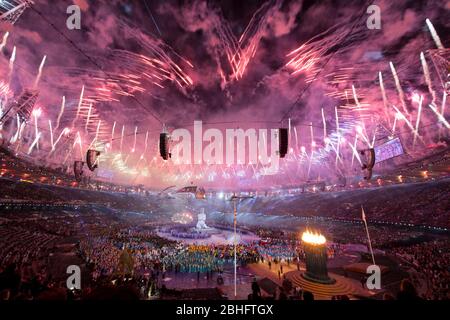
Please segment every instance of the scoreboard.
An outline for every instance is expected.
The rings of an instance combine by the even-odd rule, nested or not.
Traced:
[[[377,146],[374,148],[375,154],[375,163],[378,163],[404,154],[404,152],[403,147],[399,138],[397,137],[381,145]]]

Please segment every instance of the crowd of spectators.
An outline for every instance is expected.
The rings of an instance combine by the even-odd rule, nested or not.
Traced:
[[[423,295],[424,299],[442,300],[446,300],[450,299],[450,292],[449,288],[450,282],[450,245],[448,241],[431,241],[410,246],[393,248],[389,251],[404,259],[407,264],[416,272],[417,277],[414,284],[419,287],[420,283],[420,280],[424,280],[425,288]]]

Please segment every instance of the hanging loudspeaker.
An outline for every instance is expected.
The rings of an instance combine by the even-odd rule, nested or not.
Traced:
[[[374,168],[376,158],[375,157],[375,152],[373,148],[372,148],[364,150],[360,150],[360,153],[363,158],[364,156],[364,161],[361,168],[365,172],[364,179],[369,181],[372,177],[373,171],[373,166]]]
[[[161,157],[165,160],[168,160],[171,156],[169,149],[169,138],[168,133],[160,133],[160,141],[159,145],[160,153]]]
[[[365,180],[370,180],[372,177],[373,172],[372,169],[368,169],[364,177]]]
[[[92,171],[93,171],[98,167],[98,163],[97,159],[100,154],[100,151],[89,149],[87,152],[86,157],[86,161],[88,168]]]
[[[279,128],[279,154],[280,158],[284,158],[287,153],[288,149],[288,129],[286,128]]]

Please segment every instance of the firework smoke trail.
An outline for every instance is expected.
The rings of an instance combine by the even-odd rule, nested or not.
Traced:
[[[396,112],[394,117],[394,121],[393,125],[392,132],[395,133],[397,121],[401,118],[400,114]]]
[[[83,152],[82,141],[81,136],[79,132],[80,131],[77,131],[76,138],[72,147],[72,151],[74,149],[76,144],[80,145],[79,146],[80,154],[82,160],[84,155]]]
[[[444,90],[443,95],[441,109],[441,115],[444,116],[445,110],[446,100],[447,94]]]
[[[246,28],[240,38],[237,45],[237,49],[234,53],[231,60],[228,60],[234,71],[231,77],[237,80],[242,77],[249,63],[255,54],[260,41],[269,16],[281,6],[281,2],[277,1],[275,5],[271,5],[269,1],[264,4],[255,12]]]
[[[438,49],[444,49],[444,46],[443,46],[441,41],[433,25],[429,19],[427,17],[426,22],[426,23],[429,29],[433,39]]]
[[[445,90],[443,93],[441,108],[440,114],[441,114],[443,118],[444,116],[446,101],[447,94]],[[440,125],[438,133],[439,140],[441,139],[442,133],[442,129],[443,129]],[[1,125],[0,127],[1,129]]]
[[[354,159],[355,157],[361,165],[362,165],[362,162],[356,148],[357,138],[356,136],[354,145],[352,145],[349,141],[348,144],[352,150],[352,165],[353,167]]]
[[[291,52],[287,55],[288,57],[301,51],[301,53],[294,56],[291,60],[286,63],[285,67],[290,67],[294,70],[291,73],[292,76],[300,72],[312,70],[316,63],[320,60],[320,56],[321,52],[317,52],[312,49],[303,49],[307,45],[305,44]],[[315,69],[314,71],[313,73],[315,73]]]
[[[296,145],[296,151],[298,151],[298,136],[296,127],[294,125],[294,130]]]
[[[11,137],[10,142],[12,144],[14,144],[17,140],[19,136],[20,126],[21,128],[20,118],[18,114],[16,114],[17,122],[17,130],[15,134]]]
[[[2,118],[3,114],[3,102],[0,98],[0,119]],[[3,138],[2,131],[3,127],[3,123],[1,121],[0,124],[0,138]]]
[[[336,147],[332,140],[327,138],[327,145],[332,148],[332,149],[336,154],[336,158],[337,156],[338,160],[336,160],[342,164],[343,163],[343,159],[340,157],[339,152],[340,152],[338,148],[337,148],[339,139],[337,142],[336,140]],[[343,137],[341,142],[345,141]]]
[[[352,85],[352,94],[356,105],[359,111],[361,108],[361,106],[358,99],[357,95],[356,90],[353,84]]]
[[[432,97],[432,102],[430,103],[434,104],[436,99],[436,92],[433,90],[430,75],[429,68],[423,52],[420,53],[420,58],[426,83],[428,87],[428,89]]]
[[[122,156],[122,151],[124,134],[125,127],[123,124],[121,133],[120,148],[120,153]]]
[[[2,42],[0,44],[0,52],[2,52],[2,51],[5,46],[6,45],[9,34],[9,32],[6,32],[3,37]]]
[[[435,113],[439,120],[439,121],[443,123],[447,129],[450,129],[450,125],[449,123],[441,113],[437,110],[435,105],[429,104],[430,109]]]
[[[123,165],[127,165],[128,160],[130,156],[130,154],[127,154],[127,155],[123,163],[125,164]]]
[[[345,50],[345,48],[352,44],[363,36],[365,31],[361,28],[353,31],[347,27],[347,23],[342,23],[335,25],[310,39],[300,46],[287,54],[287,57],[293,57],[284,65],[291,70],[291,76],[303,72],[307,72],[306,82],[311,82],[319,70],[318,63],[333,52],[333,48],[340,51]]]
[[[214,24],[213,29],[220,43],[215,50],[216,55],[215,59],[217,63],[219,74],[222,80],[221,85],[223,88],[229,81],[236,81],[242,78],[248,65],[254,57],[265,29],[268,20],[281,5],[281,0],[265,2],[253,15],[239,39],[236,38],[228,21],[222,17],[215,14],[211,15]],[[226,62],[226,71],[222,63],[222,56]]]
[[[21,124],[20,122],[20,127],[18,133],[18,137],[20,143],[21,140],[26,126],[26,122],[24,120]]]
[[[10,91],[8,85],[7,85],[2,81],[0,81],[0,120],[3,115],[4,111],[4,105],[6,108],[9,93]],[[3,123],[1,121],[0,123],[0,138],[2,138],[2,134],[1,131],[3,127]]]
[[[310,126],[311,142],[311,155],[309,159],[308,172],[307,176],[309,181],[309,179],[310,173],[313,159],[314,153],[314,149],[315,145],[313,129],[313,125],[311,122]]]
[[[31,154],[31,153],[33,149],[38,143],[39,140],[41,136],[41,132],[40,131],[29,148],[27,153],[28,155]]]
[[[416,123],[415,130],[417,133],[418,135],[419,131],[419,127],[421,115],[423,99],[423,98],[422,94],[418,103],[418,111]],[[417,135],[414,135],[413,142],[413,149],[415,146]]]
[[[324,113],[324,109],[322,107],[321,110],[323,125],[323,138],[325,142],[325,140],[327,135],[326,122]]]
[[[52,147],[52,151],[54,151],[56,147],[63,135],[66,135],[70,133],[70,129],[66,127],[66,128],[63,129],[57,139]]]
[[[414,135],[417,136],[423,143],[423,140],[421,136],[419,135],[418,134],[415,129],[411,123],[406,117],[405,115],[401,113],[399,109],[395,106],[393,105],[392,107],[395,109],[400,116],[401,117],[400,119],[404,120],[407,125],[411,130]]]
[[[354,100],[355,101],[360,120],[362,124],[362,127],[365,139],[369,147],[370,147],[370,143],[368,142],[366,126],[364,120],[364,119],[361,113],[362,109],[362,107],[359,101],[354,85],[352,85],[352,92]]]
[[[85,125],[85,131],[87,134],[88,130],[89,120],[90,120],[92,109],[92,103],[90,103],[89,106],[88,112]]]
[[[131,152],[133,153],[135,152],[137,137],[137,132],[138,128],[136,125],[134,133],[134,141],[133,146]]]
[[[79,103],[78,103],[76,115],[73,120],[71,126],[71,128],[74,128],[74,126],[79,117],[81,107],[83,100],[84,92],[85,88],[83,84],[81,91],[79,99]]]
[[[106,71],[86,69],[76,68],[63,68],[62,72],[71,77],[71,79],[76,79],[76,83],[82,82],[85,88],[85,97],[84,101],[87,103],[91,102],[94,104],[100,102],[119,102],[118,96],[134,96],[134,92],[145,92],[146,90],[142,85],[141,78],[148,78],[153,81],[152,75],[148,75],[149,71],[143,67],[132,70],[130,66],[136,64],[142,65],[138,60],[140,56],[138,55],[130,56],[129,59],[124,57],[119,58],[114,55],[108,55],[106,58],[102,56],[96,58],[100,60],[102,59],[110,65],[112,60],[114,65],[119,67],[124,71],[118,72]],[[162,81],[168,77],[158,77]],[[55,86],[60,86],[60,83],[55,83]],[[73,86],[77,85],[73,80]]]
[[[93,140],[91,142],[88,148],[89,150],[98,140],[98,138],[101,124],[101,120],[99,120],[98,123],[95,136]]]
[[[337,107],[335,107],[335,111],[336,125],[336,131],[338,139],[337,142],[336,152],[336,156],[335,165],[337,166],[339,158],[340,158],[339,154],[340,150],[340,143],[341,137],[339,127],[339,123],[338,112]]]
[[[358,135],[355,135],[355,138],[354,143],[352,147],[352,152],[353,150],[352,154],[351,165],[353,167],[355,155],[355,153],[358,158],[359,158],[359,156],[357,152],[355,152],[356,150],[357,143],[358,139]],[[348,142],[349,144],[351,143],[349,142]]]
[[[222,55],[226,56],[228,62],[231,69],[232,74],[236,75],[236,67],[234,63],[234,56],[237,56],[236,60],[240,60],[240,53],[238,40],[235,37],[228,22],[224,18],[220,17],[214,16],[214,21],[215,25],[214,28],[221,42],[221,48],[216,50],[217,56],[215,57],[219,70],[220,75],[222,80],[222,85],[226,85],[229,80],[228,76],[228,72],[224,71],[222,65],[220,57]]]
[[[33,111],[32,113],[34,117],[35,131],[35,135],[37,138],[39,133],[38,126],[38,118],[40,117],[41,113],[41,109],[39,108],[34,110]],[[36,142],[36,146],[39,151],[39,144],[38,140]]]
[[[364,131],[363,127],[362,127],[358,125],[357,127],[356,125],[356,131],[363,139],[369,148],[371,147],[371,144],[370,143],[367,135]]]
[[[146,133],[145,142],[144,149],[144,153],[148,152],[147,151],[148,145],[148,130]]]
[[[384,85],[382,74],[383,73],[379,72],[379,78],[380,90],[381,90],[384,107],[385,116],[386,116],[388,123],[389,127],[390,125],[390,120],[388,108],[388,101]]]
[[[140,160],[145,159],[144,155],[146,154],[148,146],[148,130],[146,133],[145,139],[144,150],[142,154],[141,155]]]
[[[39,82],[42,75],[43,68],[45,64],[46,59],[46,55],[44,55],[44,56],[39,67],[38,75],[37,76],[34,84],[34,88],[36,88],[37,87]]]
[[[59,128],[60,122],[61,119],[64,112],[65,106],[65,96],[63,96],[62,99],[61,107],[59,115],[58,115],[56,124],[55,131]]]
[[[17,137],[20,145],[20,143],[26,126],[26,122],[24,121],[21,123],[20,124],[19,117],[18,115],[18,120],[19,128],[18,126]],[[18,144],[17,149],[19,146]]]
[[[408,111],[406,107],[405,99],[403,90],[401,86],[399,78],[393,63],[391,61],[390,64],[390,68],[395,81],[396,87],[403,110],[406,115],[409,115]]]
[[[114,134],[116,125],[116,121],[114,121],[112,129],[111,137],[110,142],[110,148],[112,152],[113,148]]]
[[[9,62],[9,69],[12,70],[13,68],[16,57],[16,46],[14,46],[13,49]]]
[[[194,67],[190,62],[176,53],[171,47],[164,43],[159,39],[155,39],[148,36],[121,22],[121,27],[125,34],[127,36],[136,40],[142,47],[142,48],[150,53],[152,57],[147,57],[141,54],[140,57],[146,58],[145,64],[153,69],[157,68],[164,74],[166,74],[165,78],[175,82],[181,88],[192,85],[193,81],[179,65],[174,62],[170,55],[171,54],[176,56],[192,68]],[[159,79],[157,74],[151,72],[147,73],[154,76]]]
[[[48,121],[49,125],[50,135],[50,140],[52,148],[50,152],[53,150],[54,143],[53,138],[53,134],[52,123],[50,119]]]
[[[369,147],[372,148],[374,148],[376,137],[377,132],[378,128],[376,125],[375,128],[373,136],[372,141]]]
[[[310,126],[311,142],[311,146],[314,147],[315,147],[316,144],[314,138],[313,124],[311,121]]]
[[[8,86],[10,86],[11,79],[13,70],[14,68],[14,64],[16,57],[16,46],[14,46],[13,49],[9,62],[9,69],[8,80],[9,78]]]
[[[291,141],[291,120],[292,119],[288,118],[288,141]]]

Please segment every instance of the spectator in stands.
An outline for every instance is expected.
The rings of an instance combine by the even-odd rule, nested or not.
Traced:
[[[303,294],[303,300],[306,301],[312,301],[314,300],[314,296],[312,292],[308,291],[304,291]]]
[[[256,278],[254,278],[252,282],[251,289],[252,287],[252,296],[254,300],[258,299],[261,295],[260,287],[256,280]]]
[[[383,296],[383,300],[395,300],[395,298],[392,294],[388,293],[384,293]]]
[[[398,301],[399,300],[420,300],[420,299],[417,294],[416,290],[413,284],[407,279],[403,279],[400,286],[400,290],[397,296]]]

